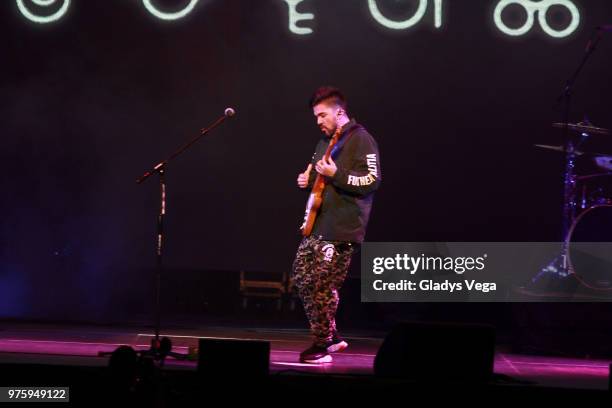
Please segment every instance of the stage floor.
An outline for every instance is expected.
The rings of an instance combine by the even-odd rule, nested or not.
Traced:
[[[106,366],[109,357],[97,357],[100,351],[111,352],[120,345],[129,345],[137,349],[148,349],[153,334],[150,330],[121,326],[112,327],[104,326],[66,325],[5,323],[0,331],[0,363],[65,364],[91,366]],[[213,327],[163,330],[161,335],[171,338],[174,352],[187,353],[189,346],[197,346],[199,338],[266,340],[271,343],[270,372],[285,371],[344,375],[348,374],[365,375],[373,374],[373,360],[383,339],[383,334],[343,333],[350,345],[346,352],[335,354],[333,363],[318,365],[299,364],[299,353],[310,345],[311,340],[306,330],[271,328],[217,326]],[[607,390],[610,361],[522,355],[498,352],[495,359],[495,372],[535,386],[578,389]],[[196,370],[196,362],[167,358],[166,369]]]

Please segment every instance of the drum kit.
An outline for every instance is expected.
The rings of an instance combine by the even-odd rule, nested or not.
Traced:
[[[561,104],[562,120],[552,126],[563,130],[565,143],[561,146],[538,145],[538,147],[563,152],[565,157],[562,248],[560,254],[531,279],[531,285],[537,289],[544,282],[548,289],[555,288],[567,293],[568,289],[577,289],[577,283],[591,290],[605,292],[606,296],[612,295],[612,239],[606,239],[606,235],[612,233],[612,155],[602,154],[581,150],[585,142],[593,136],[598,137],[610,136],[611,131],[596,127],[586,119],[580,123],[570,123],[570,117],[573,93],[577,79],[590,58],[598,47],[607,31],[602,27],[596,27],[590,37],[578,66],[566,82],[562,92],[557,99],[557,103]],[[596,165],[598,170],[578,174],[575,166],[585,160]]]
[[[558,278],[573,278],[589,289],[601,291],[612,291],[612,263],[605,261],[612,257],[612,194],[612,155],[587,151],[581,147],[593,136],[610,136],[610,130],[596,127],[589,123],[553,123],[553,127],[564,129],[572,134],[571,142],[560,146],[534,145],[538,148],[565,153],[566,160],[564,183],[563,242],[560,256],[545,267],[532,281],[534,282],[546,275],[554,274]],[[583,168],[585,164],[595,165],[595,169],[581,174],[576,170],[579,163]]]

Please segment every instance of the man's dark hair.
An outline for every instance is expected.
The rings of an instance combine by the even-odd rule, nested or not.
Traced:
[[[337,105],[341,107],[345,110],[347,105],[346,100],[343,94],[338,88],[329,86],[324,86],[317,89],[311,98],[309,102],[311,108],[312,108],[322,102],[329,102]]]

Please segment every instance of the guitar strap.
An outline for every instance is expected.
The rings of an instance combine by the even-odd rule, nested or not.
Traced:
[[[360,125],[356,125],[354,128],[339,141],[336,144],[332,150],[332,151],[330,155],[334,161],[340,153],[341,150],[344,145],[352,136],[356,131],[364,128]]]

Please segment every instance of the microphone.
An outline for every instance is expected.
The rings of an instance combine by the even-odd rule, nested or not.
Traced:
[[[224,110],[224,115],[218,118],[212,125],[207,128],[202,128],[200,131],[201,135],[208,133],[210,130],[216,127],[226,120],[226,119],[230,118],[236,114],[236,112],[233,108],[229,107]]]

